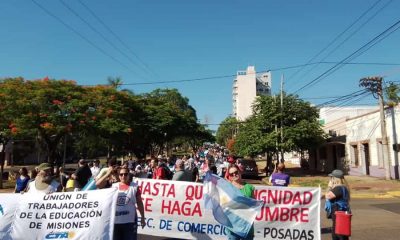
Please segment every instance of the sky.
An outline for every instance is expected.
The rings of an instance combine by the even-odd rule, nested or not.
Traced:
[[[284,75],[284,91],[295,94],[313,104],[323,103],[333,98],[360,90],[359,81],[363,77],[379,75],[384,77],[387,82],[400,80],[400,31],[387,32],[387,37],[354,59],[345,59],[400,20],[399,13],[400,1],[396,0],[285,0],[217,0],[13,0],[0,0],[0,31],[0,77],[22,77],[29,79],[49,78],[74,80],[79,84],[86,85],[107,84],[107,77],[121,77],[125,84],[122,88],[129,89],[138,94],[149,92],[157,88],[177,88],[195,109],[201,123],[208,123],[210,128],[215,130],[220,122],[232,113],[232,85],[235,74],[253,64],[258,72],[271,70],[273,94],[279,92],[281,75]],[[373,97],[366,97],[353,104],[377,104]],[[295,68],[286,68],[320,61],[337,63],[324,63]],[[320,75],[337,65],[332,74]],[[312,80],[319,80],[315,85],[307,86]],[[201,79],[194,81],[174,82],[170,81]],[[341,66],[343,62],[355,63]]]

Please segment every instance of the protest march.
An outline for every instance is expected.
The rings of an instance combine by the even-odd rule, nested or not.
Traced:
[[[115,188],[97,190],[43,194],[0,194],[0,205],[2,209],[0,217],[0,239],[112,239],[116,204],[118,195]],[[136,183],[139,187],[143,201],[145,216],[145,228],[138,228],[138,234],[187,239],[226,239],[227,226],[220,223],[213,214],[213,210],[205,206],[205,199],[208,197],[218,201],[221,206],[227,201],[232,205],[241,205],[232,199],[218,186],[210,186],[214,183],[205,184],[189,182],[146,179],[135,179]],[[284,188],[269,186],[257,186],[255,192],[255,200],[261,200],[258,211],[254,212],[254,239],[320,239],[320,188]],[[249,209],[239,207],[235,216],[246,216]],[[208,192],[212,187],[216,188]]]

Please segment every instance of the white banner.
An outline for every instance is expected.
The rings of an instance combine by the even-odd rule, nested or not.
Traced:
[[[30,239],[112,239],[115,210],[117,195],[117,188],[93,191],[79,192],[43,194],[32,194],[26,193],[22,195],[14,194],[20,198],[14,201],[18,203],[11,227],[6,235],[3,239],[23,240]],[[9,199],[5,199],[1,196],[0,205],[10,205]]]
[[[142,179],[138,181],[141,189],[145,209],[146,225],[144,229],[139,228],[138,231],[141,234],[177,238],[192,239],[226,239],[226,232],[224,227],[214,220],[211,210],[204,209],[202,184],[183,182]],[[295,188],[261,186],[257,186],[255,194],[256,198],[265,202],[265,204],[255,222],[255,239],[293,239],[308,239],[306,240],[320,239],[320,188],[305,188],[301,187]]]
[[[0,194],[0,202],[4,215],[0,210],[0,239],[27,239],[33,236],[38,239],[111,239],[115,212],[116,198],[116,189],[107,189],[83,192],[65,193],[56,193],[47,195],[11,194]],[[215,221],[211,211],[204,208],[203,193],[203,185],[195,183],[145,179],[139,179],[139,184],[141,191],[145,210],[146,228],[137,228],[140,234],[187,239],[213,239],[218,240],[227,239],[225,227]],[[255,197],[265,203],[255,222],[255,239],[304,240],[320,240],[320,189],[318,188],[256,186]],[[1,236],[11,224],[12,220],[11,237],[6,238]]]
[[[21,194],[20,196],[20,194],[9,193],[11,194],[0,194],[0,239],[5,239],[6,234],[9,229],[10,229],[12,222],[14,219],[14,215],[19,203]]]

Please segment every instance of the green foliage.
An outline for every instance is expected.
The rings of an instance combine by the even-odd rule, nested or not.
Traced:
[[[314,147],[323,141],[324,133],[317,121],[318,117],[318,113],[317,109],[306,102],[293,95],[284,95],[283,97],[283,108],[281,108],[280,100],[280,96],[275,97],[269,96],[261,96],[257,98],[253,106],[253,116],[248,119],[240,128],[235,140],[235,152],[240,155],[251,156],[267,152],[273,152],[280,148],[284,151],[303,151]],[[281,129],[283,132],[283,139],[281,136]]]
[[[42,79],[40,80],[28,81],[21,78],[0,79],[0,109],[2,113],[0,117],[0,141],[3,143],[11,139],[23,138],[28,139],[37,139],[47,153],[49,161],[54,161],[57,157],[57,152],[62,139],[67,135],[70,143],[77,152],[92,156],[105,151],[115,154],[124,154],[128,152],[133,152],[138,156],[143,156],[156,148],[159,152],[167,143],[172,144],[176,138],[185,139],[193,144],[192,146],[200,145],[200,141],[206,141],[214,139],[210,132],[198,123],[196,112],[190,104],[188,99],[184,97],[175,89],[157,89],[150,93],[141,95],[134,95],[132,91],[117,90],[121,83],[121,78],[109,78],[110,86],[103,86],[85,87],[77,85],[74,81]]]
[[[217,130],[216,135],[216,140],[218,144],[225,146],[227,146],[228,140],[233,138],[236,132],[238,127],[239,127],[238,122],[235,117],[226,117],[220,124],[220,125]]]
[[[390,83],[389,86],[386,87],[385,92],[386,97],[388,101],[389,105],[395,105],[399,103],[400,101],[399,92],[400,94],[400,89],[398,84]]]

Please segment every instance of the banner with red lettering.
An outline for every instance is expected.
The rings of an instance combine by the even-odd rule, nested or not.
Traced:
[[[211,211],[204,208],[203,197],[203,185],[195,183],[145,179],[138,180],[141,191],[145,210],[146,226],[144,229],[139,228],[138,231],[141,234],[175,238],[192,239],[227,239],[225,227],[215,221]],[[306,239],[311,240],[320,238],[320,188],[299,188],[284,187],[256,186],[255,197],[265,203],[254,224],[254,229],[255,239],[281,239],[285,240]]]

